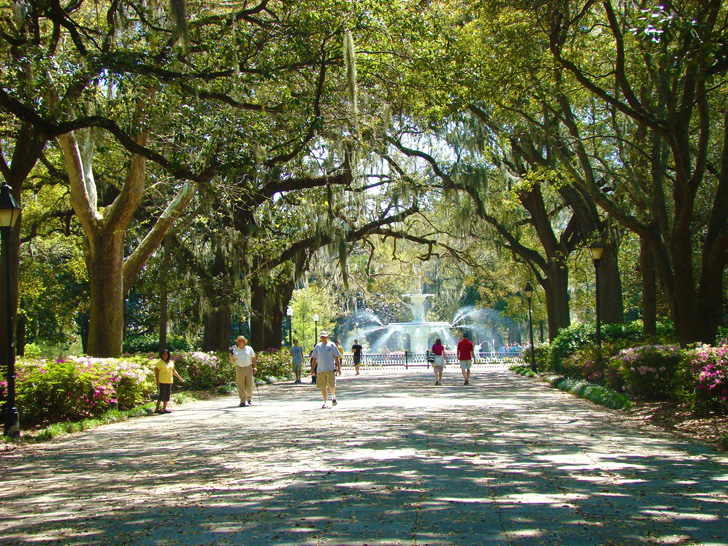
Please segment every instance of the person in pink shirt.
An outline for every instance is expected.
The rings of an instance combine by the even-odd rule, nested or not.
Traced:
[[[461,371],[464,378],[464,385],[469,385],[470,373],[472,363],[475,358],[473,343],[468,338],[468,334],[463,332],[463,335],[457,346],[457,356],[460,362]]]
[[[445,348],[442,344],[440,338],[437,338],[431,349],[431,351],[434,355],[433,369],[435,374],[436,380],[435,385],[441,385],[443,372],[446,362]]]

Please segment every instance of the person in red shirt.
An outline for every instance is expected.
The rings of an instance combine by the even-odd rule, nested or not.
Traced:
[[[468,334],[463,332],[463,335],[457,346],[457,355],[460,362],[461,371],[464,378],[464,385],[469,385],[470,373],[472,362],[475,358],[474,351],[474,345],[468,338]]]

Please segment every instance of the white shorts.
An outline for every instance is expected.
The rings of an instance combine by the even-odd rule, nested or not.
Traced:
[[[433,367],[440,367],[444,368],[445,366],[445,360],[443,355],[436,355],[434,360]]]
[[[460,362],[460,366],[462,370],[468,370],[471,368],[472,362],[471,360],[461,360]]]

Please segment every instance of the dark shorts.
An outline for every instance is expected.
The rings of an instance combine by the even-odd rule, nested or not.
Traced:
[[[169,402],[171,395],[171,390],[172,384],[167,384],[159,383],[159,400],[163,402]]]
[[[353,358],[353,363],[356,365],[360,364],[361,360],[361,356],[354,355]]]

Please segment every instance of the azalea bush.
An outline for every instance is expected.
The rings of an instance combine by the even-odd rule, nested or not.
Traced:
[[[107,359],[84,357],[68,357],[55,359],[18,359],[16,366],[16,403],[21,410],[21,423],[33,425],[64,421],[71,421],[98,416],[112,408],[129,409],[143,402],[155,389],[154,374],[147,358],[139,357],[120,359]],[[7,395],[7,384],[4,380],[0,385],[0,398],[5,399]]]
[[[680,375],[679,368],[682,357],[679,347],[674,345],[651,345],[647,344],[622,350],[609,360],[609,368],[613,375],[612,382],[621,377],[622,385],[630,394],[649,399],[662,400],[667,399],[674,395],[679,387],[677,379]]]
[[[688,360],[693,382],[693,392],[695,409],[700,412],[707,412],[714,411],[722,413],[728,413],[728,345],[724,344],[717,347],[701,345],[688,352]]]
[[[203,390],[221,386],[235,381],[235,370],[228,353],[220,353],[195,351],[187,352],[172,353],[172,359],[175,364],[175,369],[184,381],[182,388],[194,390]]]
[[[275,348],[257,353],[258,371],[257,377],[271,379],[280,379],[292,377],[291,357],[287,349],[277,350]],[[306,366],[306,359],[304,359],[304,369]]]

